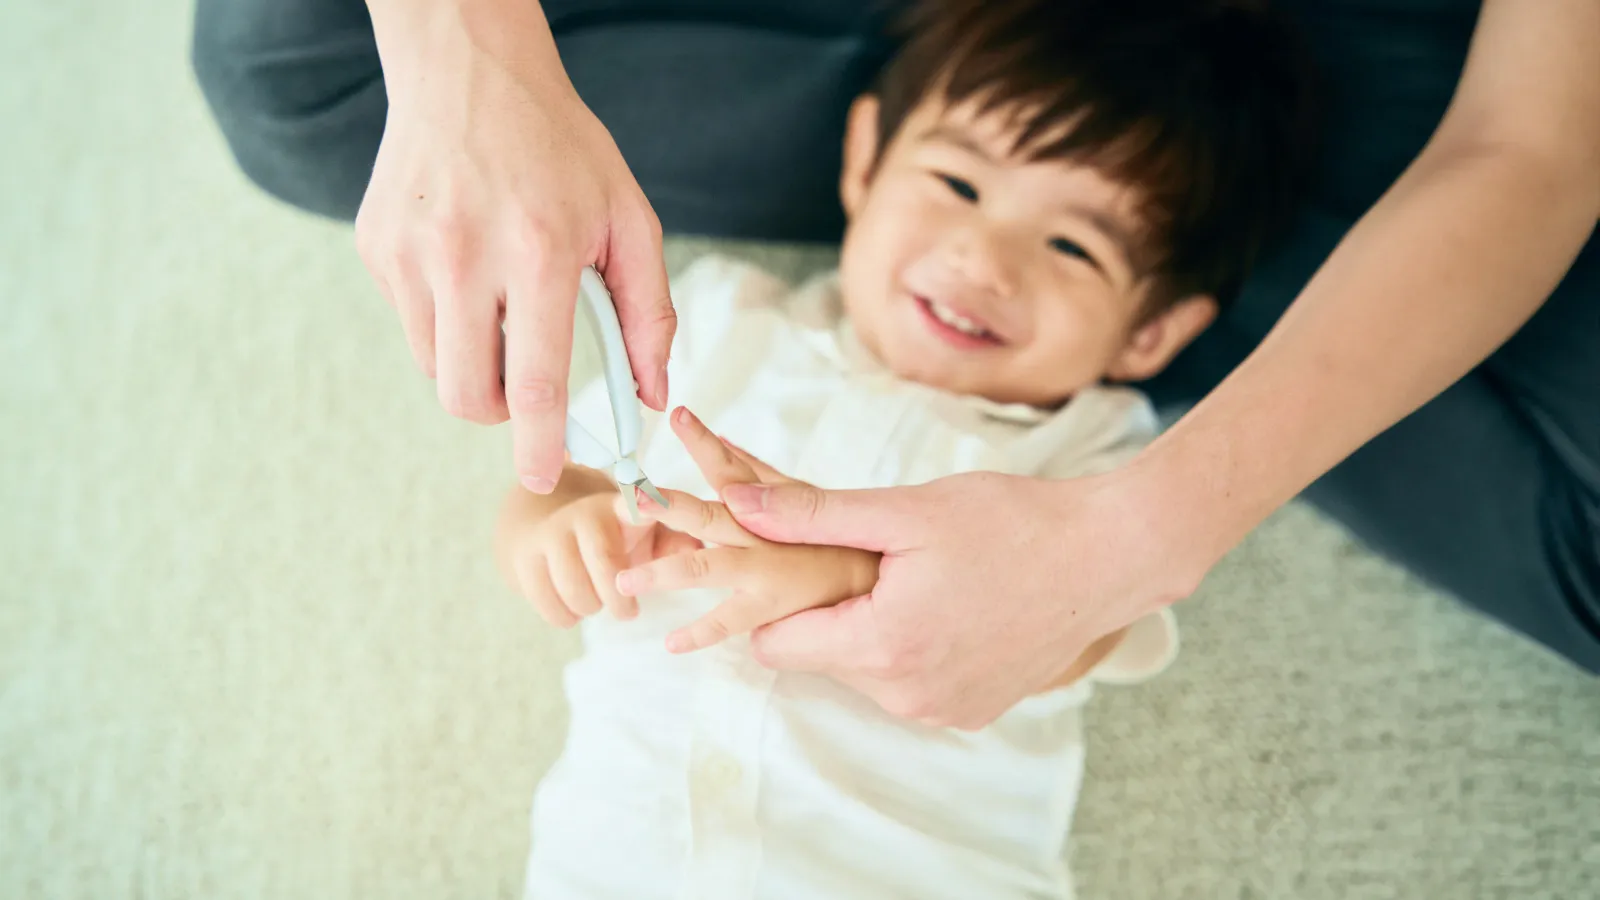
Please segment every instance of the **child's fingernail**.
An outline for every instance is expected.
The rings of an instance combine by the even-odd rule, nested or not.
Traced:
[[[735,513],[746,513],[757,512],[765,508],[769,491],[767,487],[762,485],[739,484],[729,486],[722,491],[722,499],[726,506]]]
[[[624,595],[632,596],[643,584],[644,579],[640,573],[634,570],[626,570],[619,573],[616,577],[615,582],[617,590]]]
[[[692,642],[688,635],[680,631],[669,634],[666,639],[666,647],[669,652],[674,653],[682,653],[687,652],[693,648]]]
[[[540,476],[531,476],[525,476],[522,480],[522,484],[530,491],[537,494],[548,494],[553,490],[555,485],[553,481],[547,478]]]

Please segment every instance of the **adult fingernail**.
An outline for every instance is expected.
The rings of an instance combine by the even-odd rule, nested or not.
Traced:
[[[769,491],[768,487],[760,485],[741,484],[728,486],[723,492],[723,501],[730,510],[736,513],[751,513],[760,511],[765,508]]]
[[[654,384],[653,392],[655,401],[658,406],[665,407],[669,396],[667,371],[664,367],[658,371]]]
[[[548,494],[554,489],[555,485],[554,481],[541,476],[525,476],[522,480],[522,484],[530,491],[537,494]]]

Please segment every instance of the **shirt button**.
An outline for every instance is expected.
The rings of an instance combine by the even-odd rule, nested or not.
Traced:
[[[726,754],[718,752],[709,755],[704,764],[704,780],[708,789],[719,792],[728,790],[736,786],[742,776],[742,768],[738,762]]]

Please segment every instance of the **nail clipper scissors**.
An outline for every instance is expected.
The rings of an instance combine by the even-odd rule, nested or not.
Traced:
[[[636,489],[664,508],[668,502],[645,474],[636,459],[642,434],[642,414],[638,392],[614,303],[598,274],[591,266],[581,272],[579,309],[584,310],[600,344],[603,373],[610,401],[617,442],[616,452],[587,431],[570,412],[567,421],[565,445],[573,463],[612,473],[627,507],[631,523],[640,522]]]

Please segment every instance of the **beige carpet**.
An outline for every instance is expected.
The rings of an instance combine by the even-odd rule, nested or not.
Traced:
[[[499,588],[487,552],[492,511],[509,474],[507,434],[449,421],[410,364],[396,323],[357,265],[348,230],[303,218],[259,196],[233,171],[185,69],[187,7],[177,0],[118,3],[11,0],[0,5],[0,739],[0,899],[176,900],[513,897],[519,880],[528,796],[562,738],[557,668],[573,648]],[[1186,652],[1171,676],[1145,689],[1111,695],[1092,712],[1092,764],[1075,850],[1086,896],[1100,898],[1600,897],[1600,685],[1422,589],[1298,508],[1269,523],[1183,608]],[[772,258],[797,272],[818,262],[778,251]]]

